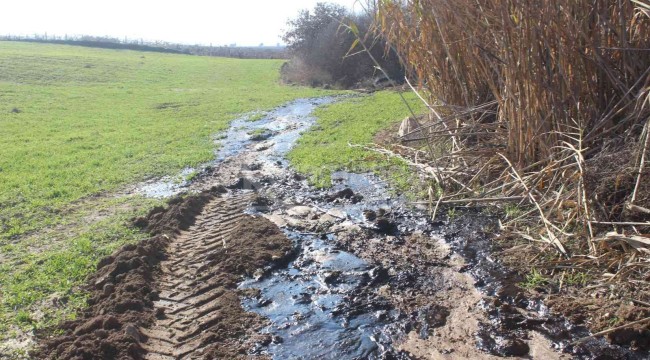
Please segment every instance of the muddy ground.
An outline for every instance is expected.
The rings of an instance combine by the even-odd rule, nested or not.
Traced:
[[[610,330],[621,325],[637,322],[650,317],[650,295],[647,276],[632,277],[627,281],[608,281],[607,277],[618,271],[611,265],[616,265],[618,259],[607,259],[597,262],[590,262],[586,269],[579,266],[572,266],[569,261],[562,272],[562,266],[556,266],[554,270],[544,272],[545,280],[536,286],[522,288],[520,284],[526,281],[525,276],[530,274],[532,269],[544,269],[557,263],[556,254],[542,245],[531,243],[524,239],[510,236],[499,236],[498,231],[488,231],[485,237],[491,241],[482,249],[508,272],[501,271],[498,282],[510,284],[526,297],[545,304],[550,312],[560,315],[569,320],[571,324],[583,326],[592,333],[607,331],[604,337],[610,343],[644,351],[650,350],[650,322],[644,322],[619,329],[614,331]],[[627,174],[619,174],[611,169],[613,160],[621,157],[625,152],[608,155],[597,167],[601,173],[618,179],[592,179],[591,183],[604,187],[620,181],[619,176],[625,178],[625,182],[633,184],[634,177]],[[390,149],[393,144],[401,143],[397,134],[400,123],[380,132],[374,137],[374,142]],[[609,198],[620,195],[621,189],[593,189],[599,198]],[[486,208],[455,208],[461,211],[483,210]],[[500,213],[496,208],[490,208],[489,213]],[[622,259],[627,252],[623,247],[620,252]],[[646,218],[632,218],[636,221],[646,221]],[[475,216],[486,218],[482,211]],[[454,221],[453,227],[464,220]],[[474,275],[481,277],[480,273]]]
[[[141,359],[238,358],[410,359],[521,358],[548,359],[647,359],[641,332],[631,341],[612,344],[600,338],[575,343],[589,336],[589,331],[572,318],[551,313],[542,298],[533,297],[517,285],[523,279],[493,258],[491,238],[497,219],[470,209],[453,218],[433,223],[424,210],[411,206],[374,175],[339,172],[333,175],[333,188],[326,190],[315,189],[289,168],[284,156],[301,133],[315,122],[310,113],[317,106],[335,99],[293,102],[257,122],[235,121],[213,163],[206,165],[196,181],[171,188],[165,183],[146,183],[145,193],[167,196],[170,190],[192,192],[197,195],[171,199],[167,208],[153,209],[147,218],[135,219],[134,224],[153,236],[140,244],[126,246],[101,262],[96,274],[89,280],[90,304],[77,320],[60,326],[65,335],[50,337],[43,333],[39,358],[90,359],[136,358]],[[260,130],[268,130],[268,136],[252,138]]]
[[[80,315],[80,319],[61,325],[64,335],[46,340],[36,357],[50,359],[113,359],[122,358],[153,359],[180,358],[187,354],[201,354],[207,358],[244,358],[252,344],[266,341],[269,336],[256,333],[266,323],[260,316],[243,311],[237,286],[243,276],[252,276],[291,254],[293,246],[286,236],[268,220],[243,214],[241,207],[247,206],[250,196],[229,196],[216,189],[182,199],[172,199],[168,208],[155,209],[145,218],[136,219],[135,225],[144,228],[154,236],[136,245],[127,245],[101,261],[97,272],[90,280],[88,290],[91,294],[88,308]]]

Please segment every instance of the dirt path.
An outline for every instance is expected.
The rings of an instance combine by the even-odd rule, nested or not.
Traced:
[[[244,312],[241,305],[242,292],[236,289],[242,277],[266,272],[270,265],[287,257],[292,251],[292,243],[277,227],[264,218],[247,215],[243,212],[256,196],[250,192],[224,195],[206,194],[188,198],[165,209],[155,209],[147,219],[139,219],[139,223],[158,235],[136,246],[126,246],[102,262],[102,266],[91,282],[93,286],[91,304],[79,320],[64,325],[65,335],[47,340],[38,357],[53,359],[139,358],[150,359],[231,358],[244,358],[253,344],[268,341],[269,336],[257,333],[266,322],[258,315]]]
[[[231,274],[220,271],[224,264],[215,260],[222,253],[235,250],[231,235],[241,227],[245,216],[243,212],[251,198],[251,194],[241,196],[217,199],[209,203],[197,219],[195,225],[174,239],[168,248],[169,258],[162,262],[160,266],[162,271],[156,282],[160,293],[160,300],[154,303],[156,318],[151,327],[142,328],[142,334],[147,338],[142,347],[148,352],[144,359],[173,359],[190,358],[205,354],[207,348],[219,330],[238,331],[233,323],[224,323],[224,313],[236,313],[239,303],[237,295],[226,290],[233,287],[233,282],[238,282]],[[247,321],[256,320],[249,315]]]
[[[184,359],[197,358],[354,359],[474,359],[513,358],[551,359],[644,358],[640,355],[597,339],[576,347],[570,343],[586,334],[584,329],[549,313],[540,301],[525,298],[509,271],[491,258],[489,235],[495,220],[470,211],[451,221],[432,223],[424,210],[411,207],[405,199],[390,195],[388,186],[374,175],[335,173],[333,189],[315,190],[306,180],[290,170],[283,157],[299,135],[313,123],[310,112],[325,101],[302,101],[282,108],[259,122],[235,121],[215,164],[204,169],[200,178],[188,186],[199,194],[170,202],[168,209],[154,209],[148,217],[135,222],[155,237],[140,244],[127,246],[103,262],[90,282],[90,307],[75,321],[62,326],[65,335],[45,340],[40,358],[81,359],[89,358]],[[260,142],[251,139],[261,129],[271,130]]]

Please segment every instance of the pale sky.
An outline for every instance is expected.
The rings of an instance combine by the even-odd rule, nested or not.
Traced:
[[[108,35],[113,37],[152,40],[161,40],[176,43],[221,45],[235,43],[239,45],[274,45],[282,41],[280,37],[288,19],[296,16],[301,9],[312,9],[319,0],[180,0],[3,0],[0,6],[0,34],[32,35],[45,33],[58,35],[92,35],[99,36]],[[361,10],[355,0],[327,0],[345,6],[351,9]]]

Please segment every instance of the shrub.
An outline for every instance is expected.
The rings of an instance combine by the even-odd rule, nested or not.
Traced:
[[[349,87],[357,85],[362,81],[377,75],[377,70],[369,57],[363,53],[347,56],[357,37],[344,29],[340,23],[355,23],[359,30],[360,37],[364,38],[374,57],[380,60],[380,65],[398,82],[403,76],[403,69],[398,59],[394,53],[386,53],[385,43],[381,40],[367,38],[372,22],[372,17],[368,15],[357,15],[349,13],[345,8],[339,5],[326,3],[318,3],[313,11],[302,10],[297,17],[288,22],[289,30],[284,34],[283,39],[287,44],[292,59],[290,63],[283,68],[283,79],[288,82],[292,82],[316,86],[327,84],[333,84],[340,87]]]

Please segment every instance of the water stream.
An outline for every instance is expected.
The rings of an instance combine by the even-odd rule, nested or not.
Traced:
[[[489,241],[477,235],[489,220],[482,216],[470,214],[453,223],[431,222],[424,210],[412,208],[404,198],[392,195],[384,182],[372,174],[333,173],[333,188],[321,191],[308,185],[306,180],[293,172],[284,157],[304,131],[315,123],[312,113],[316,108],[337,101],[336,96],[316,99],[300,99],[272,111],[259,120],[251,121],[247,115],[232,122],[228,131],[216,137],[219,147],[214,160],[198,169],[186,169],[176,177],[155,180],[138,186],[138,193],[153,197],[168,197],[187,190],[193,182],[186,180],[188,174],[209,172],[213,178],[223,172],[235,170],[250,179],[240,178],[239,191],[257,190],[267,200],[251,207],[249,213],[283,220],[301,218],[302,224],[288,223],[280,226],[295,245],[295,252],[285,267],[267,270],[265,274],[242,282],[240,289],[258,289],[259,296],[243,299],[244,308],[268,318],[271,324],[263,331],[271,335],[271,343],[258,344],[251,354],[265,354],[274,359],[410,359],[409,355],[394,348],[393,343],[415,329],[423,340],[433,334],[439,313],[444,311],[429,303],[416,307],[410,314],[397,310],[390,301],[375,290],[382,285],[408,294],[422,294],[430,296],[445,286],[444,279],[436,278],[445,266],[415,256],[412,264],[396,264],[391,260],[382,265],[371,265],[340,245],[339,232],[364,231],[371,237],[370,244],[391,244],[398,248],[412,235],[417,234],[428,239],[440,239],[469,262],[464,270],[476,280],[475,286],[491,297],[499,287],[499,278],[505,271],[489,257]],[[479,344],[484,351],[503,356],[504,343],[514,336],[527,337],[526,333],[518,330],[497,333],[488,324],[481,333],[464,341]],[[542,308],[528,312],[540,318],[539,324],[530,328],[552,337],[548,325],[563,324],[562,320],[552,319]],[[578,329],[560,339],[553,339],[558,349],[571,350],[568,342],[584,335],[584,329]],[[612,348],[601,342],[580,358],[594,358],[602,348]],[[633,358],[627,351],[618,349],[618,353]],[[252,182],[264,184],[247,187]],[[489,319],[498,325],[499,318]],[[487,306],[485,312],[495,312]]]
[[[249,114],[232,121],[229,128],[226,132],[215,135],[215,144],[218,146],[213,160],[196,168],[189,167],[182,170],[179,174],[146,181],[136,186],[134,193],[153,198],[167,198],[181,193],[188,190],[192,182],[190,175],[198,173],[199,175],[216,166],[225,160],[234,157],[247,149],[252,143],[272,148],[272,153],[266,160],[282,161],[285,166],[284,156],[290,149],[302,133],[312,125],[316,120],[311,114],[318,107],[333,102],[342,97],[326,97],[310,99],[299,99],[277,108],[265,114],[264,118],[254,121],[250,120]],[[265,145],[258,140],[270,140]]]

